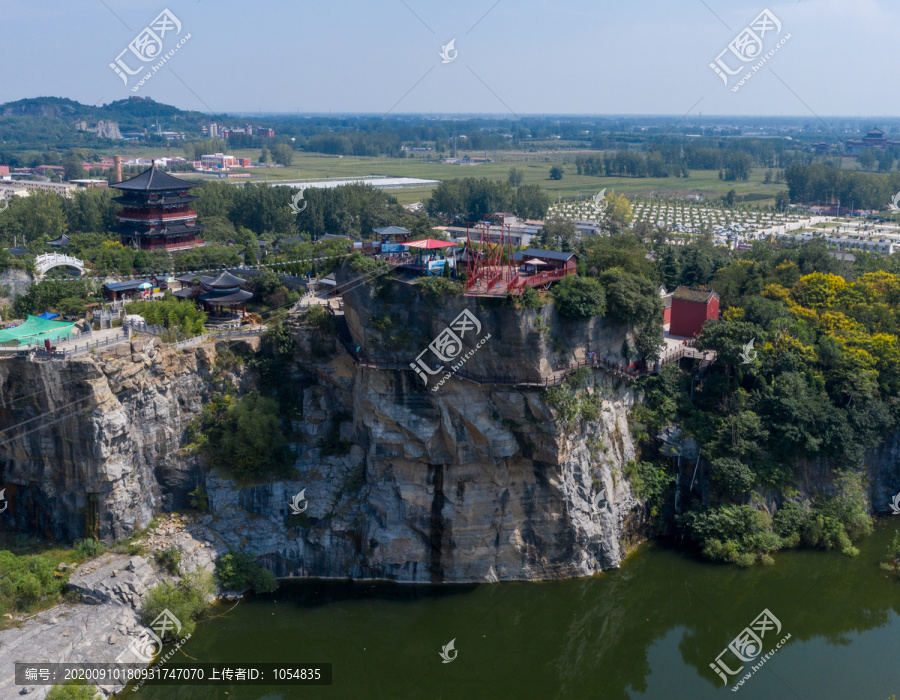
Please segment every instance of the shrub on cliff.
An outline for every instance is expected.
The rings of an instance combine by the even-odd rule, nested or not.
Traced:
[[[195,574],[185,574],[178,583],[163,582],[150,589],[145,598],[142,614],[142,623],[147,626],[165,610],[173,614],[181,624],[180,632],[174,629],[166,630],[161,634],[163,641],[173,641],[188,634],[193,634],[196,628],[196,621],[210,608],[210,600],[216,590],[210,572],[202,571]]]
[[[464,286],[445,277],[421,277],[416,283],[420,288],[427,298],[434,300],[445,295],[453,296],[457,296],[464,293]]]
[[[251,392],[237,401],[227,397],[205,405],[199,431],[203,434],[197,442],[207,456],[210,466],[224,469],[240,480],[257,480],[269,476],[286,474],[292,463],[292,455],[281,427],[278,404],[275,400]]]
[[[257,593],[269,593],[278,589],[278,581],[273,572],[260,566],[256,561],[254,557],[246,553],[233,551],[219,557],[216,562],[216,577],[220,585],[224,590],[233,591],[244,591],[250,589]]]
[[[64,685],[53,685],[47,695],[45,700],[93,700],[97,694],[97,688],[80,679],[66,682]]]
[[[569,320],[581,320],[604,315],[606,308],[606,296],[602,285],[595,279],[573,276],[562,279],[553,289],[551,293],[560,315]]]

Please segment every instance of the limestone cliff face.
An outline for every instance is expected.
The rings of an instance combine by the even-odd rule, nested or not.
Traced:
[[[213,344],[178,353],[165,349],[150,361],[140,354],[140,347],[64,363],[38,363],[15,360],[0,363],[0,392],[7,405],[5,426],[42,416],[5,435],[18,437],[0,446],[0,482],[8,488],[10,507],[4,524],[65,540],[91,535],[118,539],[147,524],[157,511],[187,506],[187,492],[205,482],[211,502],[205,523],[224,544],[253,552],[280,576],[380,577],[403,581],[438,582],[557,578],[584,575],[617,565],[642,532],[642,510],[622,472],[634,452],[625,417],[634,398],[630,388],[595,372],[582,398],[593,395],[597,416],[562,428],[540,389],[471,383],[453,378],[436,393],[425,387],[413,372],[378,370],[355,365],[332,336],[320,336],[303,324],[293,325],[298,347],[293,374],[283,378],[302,386],[302,417],[294,423],[295,479],[242,488],[215,471],[207,475],[200,459],[185,449],[187,427],[210,394],[224,387]],[[518,351],[499,342],[483,347],[482,370],[499,365],[503,353]],[[291,515],[290,500],[304,488],[308,506],[301,515]],[[245,372],[226,377],[243,389],[252,388],[252,376]],[[532,333],[506,317],[504,335]]]
[[[182,453],[186,427],[215,386],[209,380],[215,349],[211,344],[185,353],[161,349],[149,360],[139,353],[145,341],[135,340],[132,347],[120,345],[118,351],[61,362],[30,362],[20,358],[0,361],[0,390],[4,431],[0,436],[0,484],[6,487],[9,506],[2,524],[62,540],[91,536],[109,540],[127,536],[132,530],[145,526],[158,511],[186,505],[186,493],[203,480],[198,459]]]
[[[214,474],[207,481],[213,513],[205,522],[233,546],[257,552],[279,576],[372,577],[418,582],[448,582],[562,578],[587,575],[620,564],[631,539],[640,537],[642,510],[623,475],[624,464],[634,456],[625,416],[634,398],[628,387],[615,388],[598,374],[590,391],[599,393],[600,418],[566,431],[557,429],[553,412],[541,399],[541,390],[493,387],[452,380],[435,394],[422,388],[412,372],[373,370],[355,366],[346,355],[340,355],[317,371],[319,381],[305,390],[296,480],[239,489],[233,483]],[[341,456],[323,456],[320,441],[337,419],[349,449]],[[306,501],[303,514],[292,515],[289,503],[303,489]]]

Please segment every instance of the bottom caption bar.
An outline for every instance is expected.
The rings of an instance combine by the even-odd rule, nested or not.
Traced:
[[[126,684],[134,680],[151,685],[332,685],[332,667],[331,663],[317,664],[257,663],[253,664],[215,663],[196,663],[176,666],[162,665],[149,667],[139,664],[95,663],[17,663],[15,665],[15,681],[17,685],[62,685],[68,681],[81,680],[100,685],[113,684]]]

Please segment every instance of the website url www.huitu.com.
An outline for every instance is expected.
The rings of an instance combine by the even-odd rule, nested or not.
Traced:
[[[191,34],[189,32],[181,39],[175,47],[166,54],[163,57],[159,62],[151,67],[150,72],[146,73],[131,89],[132,92],[136,92],[142,86],[166,63],[168,59],[172,57],[177,52],[179,48],[185,44],[187,40],[191,38]]]
[[[766,654],[760,658],[758,664],[751,666],[751,671],[743,676],[731,690],[733,692],[737,692],[743,684],[753,676],[764,664],[771,657],[791,638],[791,634],[789,632],[777,645]]]
[[[752,66],[750,71],[743,77],[739,81],[735,86],[731,88],[732,92],[736,92],[748,81],[749,81],[756,72],[761,69],[764,64],[791,38],[791,34],[789,32],[775,47],[766,54],[763,57],[758,63]]]

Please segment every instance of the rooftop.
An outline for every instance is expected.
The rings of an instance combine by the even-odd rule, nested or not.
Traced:
[[[718,299],[718,295],[713,290],[705,290],[679,286],[672,295],[674,299],[678,299],[686,301],[706,303],[714,296]]]
[[[111,187],[126,191],[160,192],[164,191],[179,190],[196,187],[197,183],[189,182],[175,177],[158,169],[154,164],[149,169],[130,179],[119,183],[112,184]]]

